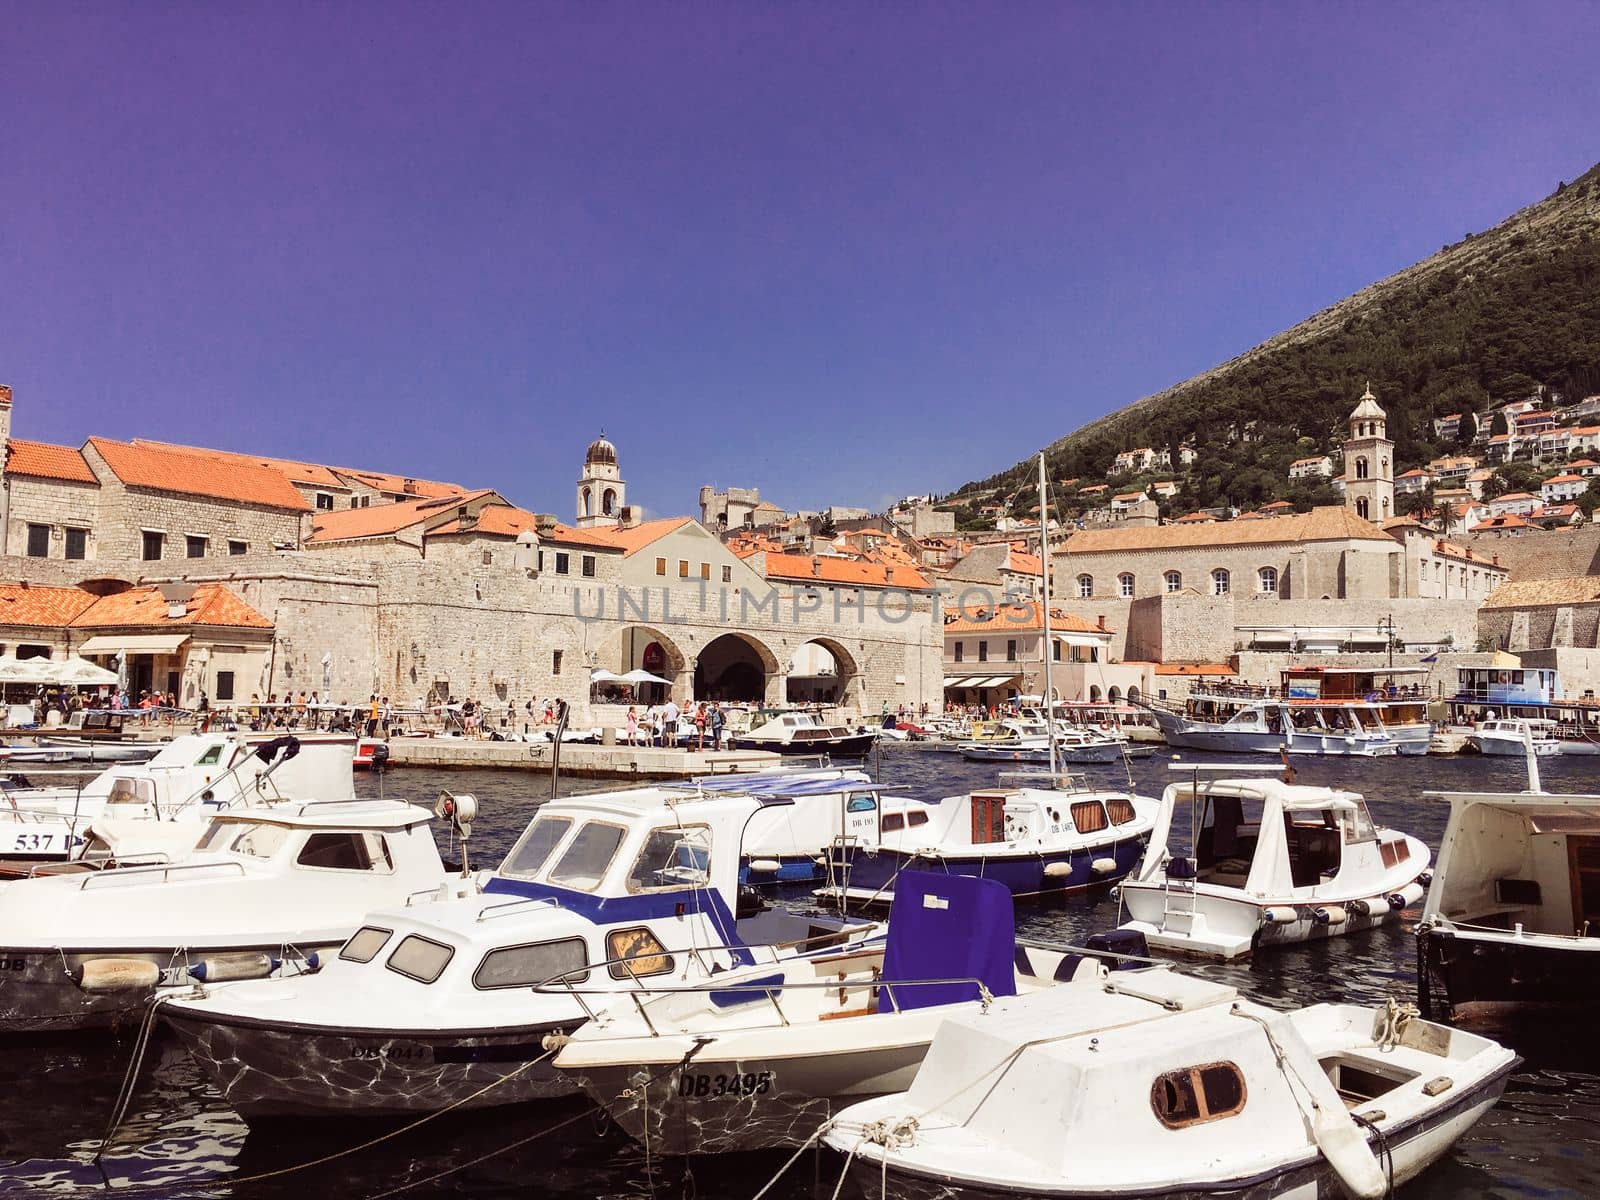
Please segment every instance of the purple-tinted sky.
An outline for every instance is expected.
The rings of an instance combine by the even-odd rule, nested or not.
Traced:
[[[581,451],[602,425],[618,444],[631,498],[656,514],[690,511],[701,482],[753,486],[787,507],[882,501],[987,475],[1086,420],[1215,364],[1333,301],[1546,194],[1600,158],[1600,4],[943,4],[127,3],[0,6],[0,380],[16,388],[15,434],[76,444],[90,433],[181,440],[496,486],[520,504],[569,514]]]

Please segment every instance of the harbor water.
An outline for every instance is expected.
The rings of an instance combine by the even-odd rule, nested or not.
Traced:
[[[623,1197],[750,1199],[785,1163],[786,1153],[742,1154],[678,1164],[653,1159],[577,1100],[437,1119],[408,1128],[337,1122],[248,1129],[204,1083],[172,1041],[158,1035],[147,1051],[129,1112],[98,1164],[94,1158],[134,1047],[132,1034],[122,1037],[8,1039],[0,1047],[0,1197],[107,1194],[107,1188],[139,1197],[536,1196],[564,1200]],[[1591,1197],[1600,1193],[1600,1045],[1586,1022],[1555,1023],[1543,1018],[1487,1029],[1525,1057],[1503,1100],[1437,1167],[1401,1193],[1413,1198]],[[1384,998],[1415,999],[1414,910],[1402,921],[1372,932],[1275,952],[1242,964],[1198,968],[1265,1003],[1285,1006],[1327,1001],[1381,1002]],[[1520,790],[1526,770],[1515,758],[1297,759],[1298,782],[1348,787],[1365,795],[1376,820],[1421,837],[1436,852],[1447,809],[1422,795],[1429,790]],[[440,789],[474,792],[481,807],[471,846],[475,863],[490,866],[509,848],[546,794],[546,779],[520,771],[439,772],[416,769],[361,779],[357,789],[430,804]],[[892,791],[929,799],[995,783],[995,768],[917,746],[888,746],[872,764]],[[1019,935],[1069,943],[1118,923],[1116,899],[1103,895],[1018,907]],[[831,1196],[841,1163],[824,1151],[798,1160],[769,1195],[778,1200]],[[1542,759],[1545,786],[1554,792],[1600,787],[1600,758]],[[1165,751],[1131,766],[1137,790],[1154,796],[1172,779]],[[1122,767],[1092,767],[1089,778],[1109,786],[1126,779]],[[804,889],[794,889],[781,902],[807,905]]]

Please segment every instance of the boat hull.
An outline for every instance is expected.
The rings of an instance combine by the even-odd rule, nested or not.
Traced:
[[[507,1029],[461,1031],[348,1029],[274,1023],[247,1018],[166,1007],[160,1018],[176,1035],[211,1085],[218,1089],[229,1106],[248,1122],[338,1117],[405,1116],[437,1111],[448,1107],[485,1108],[574,1094],[576,1086],[551,1068],[543,1038],[569,1031],[577,1022],[535,1024]]]
[[[1523,758],[1526,754],[1526,743],[1518,738],[1490,736],[1477,733],[1468,734],[1467,741],[1480,755]],[[1537,756],[1552,756],[1563,753],[1563,745],[1558,741],[1534,741],[1534,751]]]
[[[849,897],[871,903],[889,903],[893,897],[893,880],[901,870],[909,869],[975,876],[997,880],[1018,897],[1064,894],[1116,883],[1125,877],[1138,865],[1148,837],[1143,834],[1074,848],[1024,854],[989,853],[957,853],[938,855],[887,849],[845,852],[848,868],[837,862],[834,869],[836,877],[843,871]],[[1114,859],[1114,870],[1095,871],[1096,860]]]
[[[762,750],[785,755],[810,755],[827,754],[845,757],[862,757],[869,753],[878,738],[875,732],[838,737],[785,741],[778,739],[736,737],[733,741],[734,748],[748,750]]]
[[[1149,946],[1194,957],[1227,960],[1244,957],[1262,949],[1334,938],[1370,929],[1397,918],[1400,912],[1389,907],[1374,917],[1351,903],[1355,898],[1336,900],[1266,902],[1213,895],[1196,896],[1193,914],[1168,906],[1164,885],[1156,883],[1123,883],[1120,894],[1131,919],[1121,927],[1142,932]],[[1313,912],[1318,907],[1338,907],[1346,916],[1341,923],[1319,923]],[[1293,910],[1298,918],[1289,924],[1263,920],[1263,910]]]
[[[974,745],[961,747],[962,757],[974,761],[1021,762],[1031,764],[1047,764],[1050,760],[1049,748],[1011,748]],[[1121,748],[1117,743],[1101,743],[1088,745],[1057,745],[1055,758],[1058,763],[1075,764],[1102,764],[1118,762],[1122,757]]]
[[[612,1067],[586,1066],[573,1072],[585,1093],[635,1141],[658,1153],[678,1156],[796,1147],[810,1140],[822,1124],[849,1104],[908,1088],[927,1052],[934,1026],[929,1024],[926,1037],[906,1045],[876,1046],[841,1052],[732,1060],[697,1054],[690,1059]]]
[[[1502,933],[1451,930],[1435,927],[1418,929],[1418,1002],[1425,1018],[1446,1020],[1526,1007],[1592,1009],[1600,992],[1600,952],[1577,939],[1563,939],[1564,945]]]

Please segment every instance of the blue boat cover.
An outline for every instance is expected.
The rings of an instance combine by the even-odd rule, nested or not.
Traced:
[[[903,870],[895,879],[883,968],[883,981],[890,983],[930,980],[980,980],[993,996],[1016,994],[1013,952],[1015,938],[1013,897],[1008,887],[998,881],[971,876]],[[980,995],[974,982],[884,988],[880,994],[880,1011],[909,1010],[975,999]]]

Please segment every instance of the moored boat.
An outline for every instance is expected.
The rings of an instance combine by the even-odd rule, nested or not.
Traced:
[[[869,752],[878,739],[880,730],[866,727],[854,728],[841,724],[823,724],[813,713],[801,711],[777,714],[763,724],[733,738],[733,744],[737,749],[764,750],[786,755],[795,754],[813,755],[826,754],[844,757],[861,757]]]
[[[1509,756],[1520,757],[1527,753],[1526,746],[1531,738],[1532,753],[1542,756],[1553,756],[1563,753],[1563,744],[1553,721],[1534,718],[1498,718],[1481,721],[1466,735],[1467,744],[1480,754],[1505,757]]]

